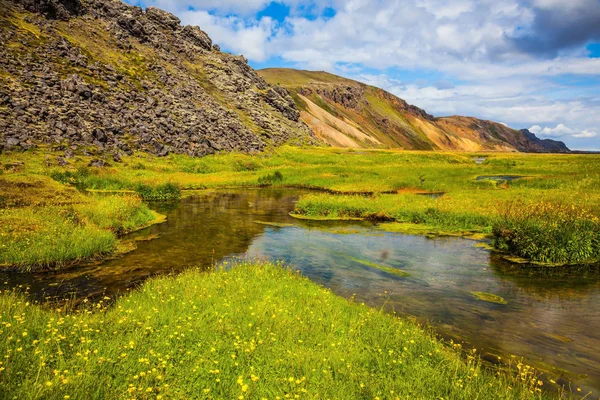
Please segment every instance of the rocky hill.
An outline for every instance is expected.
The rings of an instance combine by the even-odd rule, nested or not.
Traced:
[[[265,69],[258,72],[267,82],[284,87],[290,92],[301,112],[301,119],[308,124],[321,139],[334,146],[369,148],[391,147],[396,148],[430,150],[462,150],[469,151],[492,150],[534,152],[569,152],[564,143],[547,139],[541,140],[527,130],[514,130],[495,122],[457,116],[436,118],[419,108],[408,104],[403,100],[381,89],[323,72],[302,71],[286,69]]]
[[[138,149],[162,155],[173,152],[199,156],[221,151],[253,152],[284,143],[319,143],[309,127],[299,119],[300,113],[286,89],[270,86],[251,68],[243,57],[221,52],[204,31],[195,26],[182,26],[176,16],[152,7],[144,11],[117,0],[0,0],[0,151],[27,149],[44,143],[59,151],[109,155],[117,158]]]

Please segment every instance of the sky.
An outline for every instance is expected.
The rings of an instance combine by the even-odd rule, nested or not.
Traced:
[[[254,68],[281,67],[326,71],[383,88],[436,116],[464,115],[497,121],[516,129],[528,128],[540,137],[562,140],[572,149],[600,150],[600,0],[227,0],[126,0],[132,5],[159,7],[176,15],[186,24],[199,26],[225,51],[244,55]]]

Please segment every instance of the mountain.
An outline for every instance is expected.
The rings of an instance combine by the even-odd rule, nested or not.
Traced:
[[[314,144],[319,142],[307,125],[299,120],[300,112],[285,89],[268,85],[248,64],[245,58],[222,52],[201,29],[193,26],[182,26],[176,16],[152,7],[143,10],[116,0],[0,0],[0,147],[0,151],[27,149],[44,143],[59,151],[112,155],[117,159],[120,154],[142,149],[162,156],[172,152],[200,156],[220,151],[254,152],[285,143]]]
[[[144,9],[116,0],[0,0],[0,151],[22,151],[42,144],[68,156],[76,153],[111,156],[118,161],[121,155],[140,150],[163,156],[172,153],[201,156],[221,151],[255,152],[284,144],[323,144],[347,147],[423,149],[550,151],[567,151],[565,146],[552,141],[540,140],[528,132],[516,131],[492,122],[463,117],[436,118],[383,90],[326,73],[275,69],[254,72],[244,57],[224,53],[199,27],[182,25],[176,16],[154,7]]]
[[[258,72],[268,83],[286,88],[291,94],[301,112],[301,119],[309,125],[318,137],[333,146],[364,148],[397,148],[427,150],[460,150],[469,151],[492,150],[534,152],[569,152],[564,143],[547,139],[541,140],[527,130],[522,131],[511,129],[502,124],[470,117],[456,116],[437,118],[393,95],[381,89],[324,72],[303,71],[287,69],[265,69]]]

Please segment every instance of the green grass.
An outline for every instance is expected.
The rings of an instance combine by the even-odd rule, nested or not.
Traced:
[[[494,227],[494,245],[499,249],[511,254],[540,263],[565,264],[579,264],[600,261],[600,220],[598,216],[588,210],[567,204],[544,202],[531,205],[524,205],[519,202],[514,202],[507,205]]]
[[[147,184],[139,184],[135,186],[135,191],[143,200],[148,201],[175,201],[181,199],[181,192],[179,186],[173,183],[169,182],[155,186],[151,186]]]
[[[43,151],[20,153],[17,159],[26,163],[17,174],[52,177],[58,182],[88,189],[107,190],[134,190],[142,184],[154,188],[172,183],[184,190],[213,188],[270,186],[321,189],[328,193],[308,194],[300,199],[295,214],[304,219],[333,219],[366,218],[377,220],[391,220],[426,227],[422,230],[410,228],[410,232],[441,232],[453,234],[471,233],[491,234],[494,228],[502,227],[502,209],[517,199],[526,207],[544,202],[564,204],[586,210],[594,219],[600,215],[600,172],[597,167],[600,157],[596,155],[541,155],[506,153],[479,154],[454,152],[434,152],[282,147],[267,153],[254,155],[234,154],[220,154],[199,158],[175,155],[162,158],[141,154],[123,158],[124,162],[108,168],[88,168],[90,157],[80,157],[64,168],[46,166]],[[521,175],[527,178],[514,181],[476,180],[477,176],[492,176],[497,175]],[[517,246],[501,244],[498,240],[498,248],[532,258],[540,258],[531,252],[518,252]],[[578,245],[574,252],[593,255],[573,259],[592,261],[598,252],[585,250]],[[445,196],[435,199],[416,195],[425,192],[445,192]],[[542,237],[531,230],[529,236],[518,240],[536,242]],[[3,156],[2,164],[17,160],[15,155]],[[477,165],[473,159],[480,156],[488,158],[483,165]],[[544,259],[557,261],[562,258],[551,254]],[[12,173],[5,173],[6,179],[11,179]]]
[[[519,380],[501,372],[493,374],[482,367],[472,352],[465,356],[439,342],[433,335],[416,324],[365,306],[348,302],[293,272],[275,265],[244,263],[215,273],[188,272],[176,277],[165,277],[148,281],[142,288],[107,308],[99,304],[88,311],[49,310],[28,303],[25,298],[8,291],[0,296],[0,397],[8,399],[78,399],[91,398],[114,399],[186,399],[190,398],[223,399],[329,398],[334,399],[374,398],[387,399],[530,399],[544,397],[530,368],[523,368]]]
[[[500,296],[489,293],[483,292],[473,292],[471,293],[474,298],[478,300],[501,305],[506,305],[507,303],[505,299]]]
[[[157,218],[157,214],[153,212],[137,198],[129,197],[110,196],[91,200],[85,203],[66,206],[29,207],[0,210],[0,266],[28,271],[41,268],[59,268],[112,254],[117,250],[119,236],[147,225]]]

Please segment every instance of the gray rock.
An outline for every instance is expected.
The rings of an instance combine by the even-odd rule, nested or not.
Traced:
[[[88,165],[90,167],[101,168],[109,166],[110,165],[103,160],[99,159],[94,159],[93,161],[92,159]]]
[[[149,19],[153,21],[166,26],[174,30],[175,30],[179,27],[181,22],[179,18],[172,14],[168,12],[162,10],[155,7],[148,7],[146,10],[146,14]]]
[[[192,43],[206,50],[211,50],[212,46],[212,41],[208,35],[197,26],[192,26],[188,25],[183,28],[182,33],[183,37]]]

